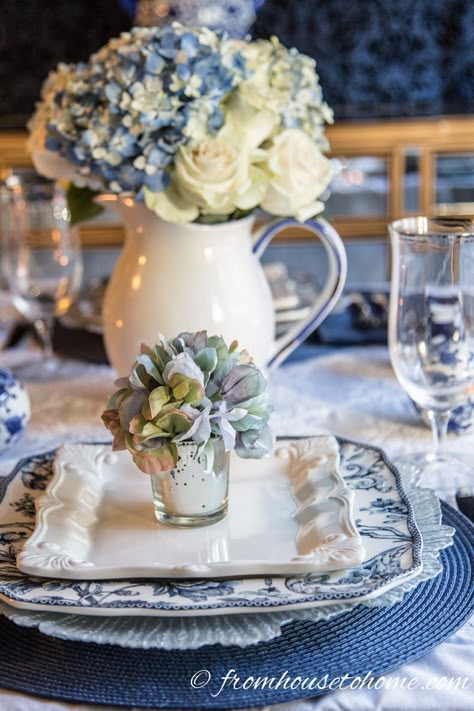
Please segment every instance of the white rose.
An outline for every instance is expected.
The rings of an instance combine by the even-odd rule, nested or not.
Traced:
[[[214,138],[206,138],[198,144],[192,142],[180,149],[175,160],[175,183],[182,196],[190,202],[211,213],[225,214],[234,210],[234,197],[245,184],[246,172],[237,150],[232,146]]]
[[[250,210],[258,205],[266,191],[267,181],[264,171],[250,163],[248,152],[236,147],[232,143],[216,137],[209,137],[199,143],[193,142],[181,147],[177,153],[171,187],[164,192],[155,194],[145,188],[145,197],[146,205],[164,220],[175,222],[187,222],[195,220],[200,213],[210,215],[230,215],[237,209]]]
[[[232,213],[236,208],[251,209],[257,205],[264,193],[263,187],[258,190],[259,176],[264,177],[260,170],[250,165],[247,153],[235,146],[218,138],[208,138],[198,144],[191,144],[181,147],[176,157],[174,181],[179,193],[187,200],[196,205],[206,214],[226,215]]]
[[[183,199],[177,190],[173,182],[166,191],[160,192],[152,192],[145,186],[144,191],[145,203],[148,209],[154,212],[162,219],[168,222],[193,222],[199,215],[199,210],[197,206]]]
[[[274,44],[268,40],[249,41],[234,39],[227,39],[222,46],[222,53],[225,62],[238,51],[244,58],[246,67],[253,72],[263,66],[269,66],[274,49]]]
[[[252,42],[230,39],[223,43],[223,52],[224,62],[236,52],[240,53],[244,59],[246,68],[248,72],[248,77],[240,82],[236,93],[246,102],[255,109],[269,111],[278,114],[284,110],[289,92],[281,90],[281,86],[274,86],[273,76],[274,60],[280,48],[283,53],[287,53],[286,49],[282,48],[276,40],[260,40]]]
[[[257,109],[244,99],[239,90],[230,97],[226,104],[226,121],[219,133],[219,138],[225,142],[238,143],[240,151],[245,150],[253,157],[254,152],[266,141],[270,139],[279,124],[279,116],[267,108]]]
[[[279,216],[294,216],[302,222],[320,212],[323,208],[323,204],[316,199],[326,190],[331,178],[331,165],[329,160],[323,156],[317,146],[306,133],[298,129],[286,129],[274,138],[267,152],[267,160],[264,167],[269,179],[268,189],[261,204],[262,208],[271,214]]]

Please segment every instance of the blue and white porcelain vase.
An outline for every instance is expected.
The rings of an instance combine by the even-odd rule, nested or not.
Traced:
[[[266,0],[168,0],[164,3],[160,0],[138,0],[135,6],[135,25],[158,26],[177,21],[189,26],[205,26],[213,30],[225,30],[230,36],[238,38],[245,36],[256,19],[256,13]],[[130,2],[121,1],[122,6],[130,5]]]
[[[0,453],[6,450],[19,440],[23,432],[30,417],[30,402],[29,397],[21,382],[8,370],[4,369],[0,369]]]

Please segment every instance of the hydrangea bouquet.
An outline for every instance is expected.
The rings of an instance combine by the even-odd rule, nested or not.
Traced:
[[[102,416],[103,422],[114,436],[113,450],[129,450],[136,465],[145,473],[152,474],[173,469],[177,463],[179,443],[194,442],[205,456],[207,472],[212,469],[213,448],[212,439],[221,436],[226,451],[234,449],[242,458],[260,458],[272,450],[274,441],[268,422],[272,409],[265,398],[266,380],[254,364],[246,351],[239,351],[235,341],[228,347],[221,336],[208,337],[206,332],[182,333],[171,342],[160,335],[158,344],[152,348],[143,345],[129,377],[117,380],[118,390],[111,398]]]
[[[192,29],[176,24],[160,28],[135,28],[110,41],[86,62],[73,65],[60,64],[43,85],[41,99],[31,120],[29,146],[36,169],[47,177],[71,182],[70,198],[85,197],[90,208],[95,192],[109,192],[143,202],[164,220],[178,222],[204,221],[215,222],[238,218],[258,207],[273,215],[294,216],[303,221],[322,211],[321,195],[330,181],[330,163],[323,153],[327,148],[323,124],[332,121],[332,112],[323,100],[314,60],[294,50],[287,50],[276,40],[238,41],[204,28]]]

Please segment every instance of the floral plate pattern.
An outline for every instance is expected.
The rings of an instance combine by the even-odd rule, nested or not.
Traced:
[[[43,492],[52,475],[53,452],[29,458],[20,462],[12,474],[0,484],[0,599],[12,606],[41,611],[71,612],[92,615],[158,615],[191,616],[284,610],[361,601],[373,598],[419,574],[422,568],[421,552],[422,540],[399,473],[379,449],[340,439],[341,470],[346,482],[355,492],[354,517],[366,551],[365,561],[351,569],[325,574],[307,574],[290,577],[179,581],[134,580],[104,581],[69,581],[32,577],[21,573],[16,566],[16,555],[33,531],[35,523],[35,498]]]

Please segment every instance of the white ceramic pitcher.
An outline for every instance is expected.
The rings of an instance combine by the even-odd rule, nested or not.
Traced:
[[[219,333],[228,342],[237,339],[241,348],[248,349],[259,366],[273,367],[282,362],[324,319],[334,306],[343,288],[347,270],[345,250],[341,239],[332,227],[322,219],[311,220],[304,225],[321,240],[327,252],[329,266],[327,280],[308,316],[275,341],[275,320],[271,294],[259,258],[273,237],[284,228],[301,224],[290,218],[274,221],[264,226],[256,235],[252,234],[254,217],[213,225],[164,222],[141,203],[111,195],[97,197],[98,203],[117,212],[124,219],[127,234],[125,245],[113,272],[105,295],[103,313],[105,346],[111,364],[121,376],[128,374],[142,342],[154,344],[158,331],[171,338],[183,331],[207,330],[210,335]]]

